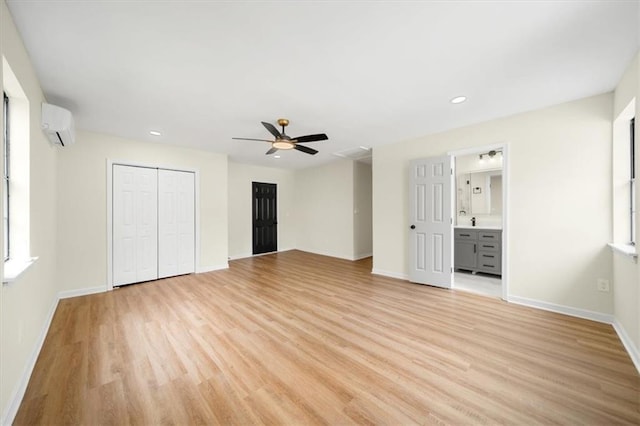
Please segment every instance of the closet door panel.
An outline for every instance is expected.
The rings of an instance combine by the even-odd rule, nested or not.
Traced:
[[[159,262],[159,274],[160,278],[195,272],[195,234],[194,229],[195,219],[194,198],[195,182],[194,173],[169,170],[159,170],[159,250],[158,254]]]
[[[178,231],[178,274],[195,273],[195,177],[194,173],[184,172],[180,172],[177,180],[178,184],[178,215],[177,219]]]
[[[115,286],[157,279],[157,170],[147,168],[113,165],[113,201],[112,207],[113,233],[113,282]]]
[[[137,282],[153,280],[158,278],[158,267],[157,250],[158,246],[157,225],[157,169],[139,168],[138,179],[139,185],[137,235],[139,242],[137,256]]]
[[[160,278],[177,275],[177,263],[178,256],[177,233],[176,208],[176,195],[177,189],[175,172],[167,170],[159,170],[159,215],[159,249],[158,254],[159,276]]]

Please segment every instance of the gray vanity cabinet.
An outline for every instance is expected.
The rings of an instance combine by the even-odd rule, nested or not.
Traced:
[[[467,228],[456,228],[454,232],[454,244],[455,248],[454,257],[454,265],[456,269],[468,270],[474,272],[481,272],[501,275],[501,230],[490,230]]]
[[[455,249],[454,253],[455,269],[464,269],[475,270],[477,266],[477,234],[473,231],[460,230],[456,229],[455,236],[455,241],[454,245]]]

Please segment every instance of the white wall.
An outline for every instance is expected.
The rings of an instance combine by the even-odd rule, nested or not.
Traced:
[[[508,145],[510,200],[505,200],[509,213],[509,292],[513,296],[607,314],[613,313],[613,294],[596,291],[596,278],[611,279],[611,256],[606,245],[611,237],[611,126],[612,94],[605,94],[568,103],[378,148],[373,151],[374,271],[407,277],[408,181],[408,164],[411,159],[442,155],[449,151],[503,143]]]
[[[56,301],[57,290],[55,281],[56,269],[56,150],[40,129],[40,105],[44,98],[35,73],[5,3],[0,0],[0,53],[6,60],[16,77],[28,101],[29,128],[27,138],[19,142],[27,144],[30,159],[28,179],[30,183],[28,222],[30,238],[26,245],[31,256],[36,256],[40,259],[14,283],[2,286],[0,294],[0,406],[3,425],[10,409],[10,405],[15,395],[25,383],[21,381],[25,372],[35,360],[36,352]],[[5,265],[0,261],[0,275]],[[0,247],[3,243],[3,236],[0,232]],[[7,77],[3,71],[0,81]]]
[[[358,259],[371,256],[373,247],[372,234],[372,169],[370,164],[354,161],[354,194],[353,198],[354,202],[354,258]]]
[[[630,257],[615,251],[613,255],[613,275],[614,313],[618,328],[622,330],[622,335],[626,338],[629,351],[635,358],[637,364],[640,360],[640,265]],[[625,147],[614,147],[614,164],[612,172],[613,182],[614,220],[613,226],[614,236],[617,243],[625,243],[628,215],[628,204],[624,201],[628,196],[625,179],[628,179],[628,166],[626,162],[629,154],[625,152]],[[627,69],[614,93],[614,104],[613,119],[618,118],[625,108],[635,97],[635,106],[636,118],[640,108],[640,54],[638,54]],[[636,119],[635,139],[637,150],[640,145],[640,128]],[[640,156],[636,151],[636,172],[640,171]],[[640,203],[640,185],[636,185],[636,203]],[[636,225],[640,228],[640,217],[636,204]],[[640,229],[636,229],[636,242],[640,241]],[[617,151],[623,151],[621,157]],[[624,173],[620,174],[623,170],[627,172],[625,177]],[[625,122],[624,127],[628,128]],[[619,179],[623,181],[621,185]]]
[[[294,210],[294,170],[288,170],[248,165],[228,161],[228,186],[229,248],[229,257],[233,259],[252,256],[252,182],[277,183],[278,245],[279,252],[295,248],[296,217]]]
[[[297,171],[295,175],[295,198],[296,202],[295,219],[297,227],[296,234],[296,245],[298,249],[309,252],[347,259],[354,259],[354,223],[353,218],[354,200],[354,181],[353,162],[349,160],[340,160],[326,165]]]
[[[199,262],[196,266],[197,272],[227,267],[228,238],[227,233],[227,159],[225,155],[155,143],[127,140],[100,134],[78,131],[76,144],[62,149],[58,157],[58,195],[57,200],[59,240],[58,245],[58,275],[61,290],[66,292],[107,286],[107,160],[132,162],[146,165],[199,171],[200,185],[200,245]]]

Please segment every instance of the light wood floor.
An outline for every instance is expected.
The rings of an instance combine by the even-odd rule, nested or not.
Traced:
[[[468,293],[439,289],[371,275],[371,260],[350,262],[294,251],[230,262],[230,270],[181,277],[125,287],[108,293],[61,300],[16,419],[15,424],[515,424],[640,424],[640,378],[611,326],[524,307]]]

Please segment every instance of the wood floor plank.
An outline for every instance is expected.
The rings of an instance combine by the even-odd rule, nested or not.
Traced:
[[[15,420],[16,425],[50,424],[125,425],[176,424],[513,424],[517,425],[582,424],[640,424],[640,377],[611,326],[512,304],[495,299],[371,275],[371,259],[354,262],[294,251],[232,261],[228,270],[173,278],[123,287],[112,292],[61,300]]]

